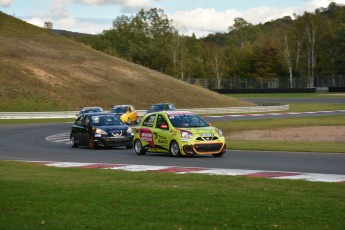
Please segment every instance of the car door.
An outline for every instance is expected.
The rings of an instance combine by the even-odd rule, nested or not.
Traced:
[[[82,122],[84,118],[84,115],[82,115],[78,117],[75,121],[75,122],[72,127],[71,132],[71,138],[73,135],[75,142],[80,143],[80,131],[82,128]]]
[[[132,122],[133,120],[133,112],[131,106],[128,106],[127,109],[126,115],[128,118],[128,123]]]
[[[160,152],[169,152],[169,140],[171,139],[170,136],[169,126],[167,120],[162,114],[158,114],[157,117],[153,130],[153,136],[156,150]]]
[[[88,141],[90,133],[89,131],[90,129],[90,119],[88,115],[85,115],[83,120],[82,121],[82,125],[81,125],[79,133],[80,137],[80,145],[88,145]]]
[[[137,113],[134,107],[133,106],[129,106],[129,118],[130,122],[136,122],[137,118]]]
[[[144,147],[145,146],[149,146],[152,151],[156,150],[155,149],[155,145],[153,135],[153,130],[156,114],[149,115],[151,116],[146,117],[141,126],[139,130],[139,137]]]

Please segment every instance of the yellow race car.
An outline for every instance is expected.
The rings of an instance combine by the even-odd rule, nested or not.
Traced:
[[[112,108],[111,113],[114,113],[118,115],[122,121],[123,123],[130,124],[134,123],[137,124],[139,123],[139,117],[137,112],[134,107],[135,106],[129,105],[117,105]]]
[[[169,153],[176,158],[182,155],[194,156],[197,155],[212,155],[215,157],[221,157],[226,151],[226,142],[221,130],[210,125],[199,116],[191,112],[183,111],[162,111],[160,112],[156,112],[145,115],[140,124],[135,130],[133,139],[135,152],[139,155],[143,155],[147,152],[154,152]]]

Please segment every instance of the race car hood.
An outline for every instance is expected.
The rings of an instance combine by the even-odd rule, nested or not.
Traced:
[[[183,130],[193,133],[193,135],[201,135],[201,134],[205,135],[209,134],[208,135],[214,134],[213,135],[217,134],[217,133],[214,127],[210,126],[208,127],[191,128],[180,128],[180,130]]]

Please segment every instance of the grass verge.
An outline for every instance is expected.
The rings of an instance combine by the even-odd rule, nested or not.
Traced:
[[[243,140],[235,140],[227,139],[227,145],[229,150],[246,150],[269,151],[282,151],[305,152],[318,152],[339,153],[345,153],[345,143],[341,142],[321,142],[299,141],[265,141]]]
[[[342,229],[345,225],[345,201],[344,184],[238,177],[189,174],[178,175],[169,173],[154,173],[150,172],[142,173],[95,169],[69,168],[55,168],[29,163],[0,161],[0,193],[3,199],[0,199],[0,224],[2,229],[185,229]]]
[[[303,112],[322,111],[343,110],[345,110],[345,104],[341,104],[319,103],[289,103],[289,110],[283,112]]]
[[[228,147],[229,149],[246,150],[256,150],[279,151],[289,151],[312,152],[327,152],[344,153],[345,146],[345,142],[317,142],[295,141],[265,141],[231,140],[229,135],[233,132],[247,130],[258,130],[279,128],[288,127],[297,127],[320,126],[345,126],[345,116],[339,115],[341,116],[308,117],[299,118],[277,119],[251,120],[245,121],[214,122],[213,126],[220,127],[227,139]]]

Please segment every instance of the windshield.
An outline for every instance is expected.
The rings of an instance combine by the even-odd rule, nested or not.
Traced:
[[[112,113],[114,113],[123,114],[127,112],[127,108],[125,107],[116,107],[112,109]]]
[[[80,111],[80,114],[91,113],[96,112],[100,112],[102,111],[98,108],[94,108],[92,109],[85,109]]]
[[[154,105],[149,109],[155,111],[164,110],[165,106],[164,104],[157,104],[159,105]]]
[[[177,113],[175,114],[169,114],[168,116],[170,121],[174,127],[178,128],[182,128],[201,127],[205,127],[209,126],[207,122],[197,115],[192,113]]]
[[[152,105],[148,111],[161,111],[166,110],[171,111],[176,110],[176,109],[173,104],[154,104],[156,105]]]
[[[91,117],[91,122],[93,125],[100,126],[106,126],[121,125],[123,124],[119,117],[115,115],[95,115]]]

